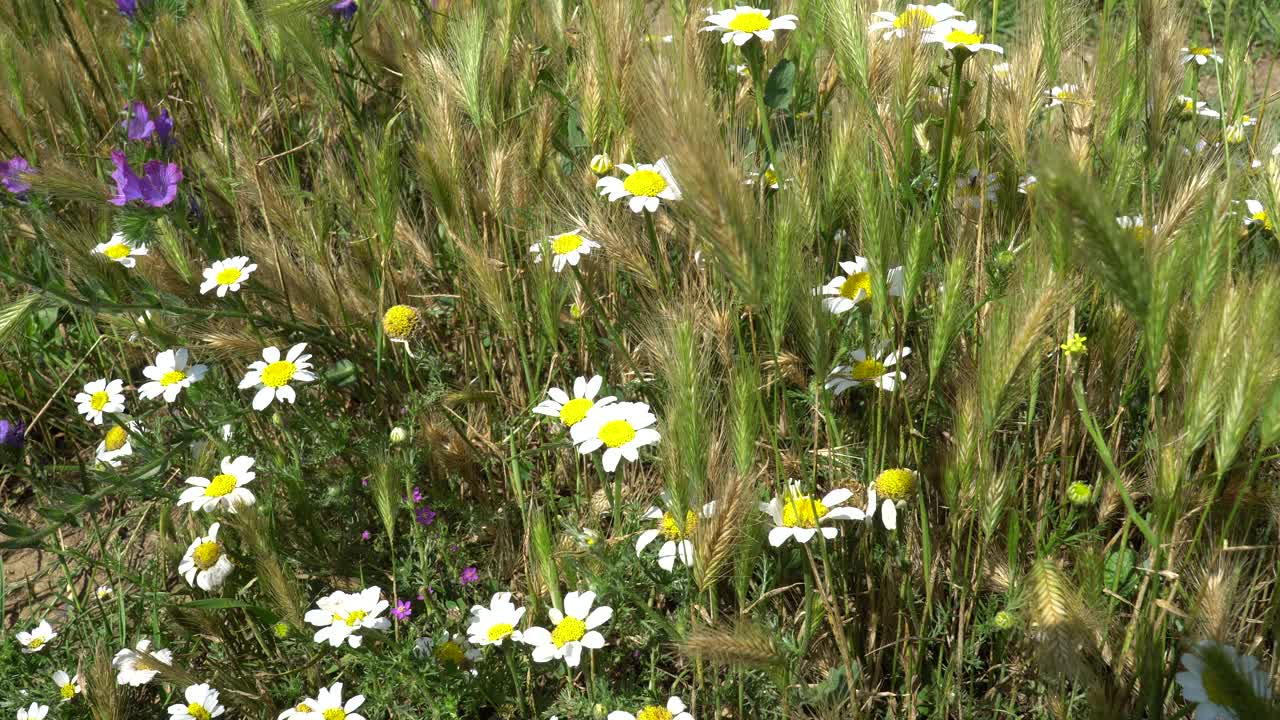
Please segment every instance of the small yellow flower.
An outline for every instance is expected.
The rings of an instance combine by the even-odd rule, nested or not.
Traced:
[[[412,335],[417,331],[420,323],[420,317],[418,311],[411,306],[403,305],[395,305],[387,310],[382,321],[384,331],[392,342],[407,342]]]
[[[1060,345],[1060,349],[1069,356],[1081,354],[1085,354],[1087,351],[1086,343],[1087,337],[1078,333],[1074,333],[1065,343]]]

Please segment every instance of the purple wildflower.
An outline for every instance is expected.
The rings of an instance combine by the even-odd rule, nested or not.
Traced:
[[[415,510],[415,518],[418,523],[424,526],[429,526],[436,520],[437,513],[427,505],[423,505]]]
[[[361,483],[362,486],[367,487],[369,483],[369,479],[367,478],[362,478]]]
[[[151,118],[147,106],[141,102],[134,102],[129,111],[131,116],[122,123],[129,140],[138,141],[144,140],[151,136],[156,130],[156,124]]]
[[[25,435],[25,423],[21,421],[12,421],[5,419],[0,419],[0,447],[9,448],[15,450],[19,450],[23,447]]]
[[[139,0],[117,0],[117,4],[118,12],[123,16],[131,19],[135,17],[138,11]]]
[[[174,123],[167,109],[162,109],[159,114],[155,119],[155,129],[157,138],[161,144],[167,146],[172,143],[172,134]]]
[[[20,179],[20,175],[24,173],[30,173],[34,170],[23,156],[14,156],[10,161],[0,161],[0,185],[13,194],[21,194],[31,189],[31,184]]]
[[[480,577],[477,568],[468,565],[462,572],[459,579],[460,584],[465,585],[479,581]]]
[[[330,6],[330,10],[340,17],[342,20],[347,21],[351,20],[358,9],[358,3],[354,0],[339,0]]]
[[[409,601],[401,601],[397,599],[394,609],[391,610],[391,615],[401,621],[407,620],[412,614],[411,605]]]
[[[153,160],[145,163],[141,177],[134,173],[130,167],[124,153],[117,150],[112,152],[112,159],[117,169],[111,174],[116,183],[116,194],[109,201],[114,205],[123,206],[131,201],[138,200],[153,207],[165,207],[176,197],[178,185],[184,176],[177,164]]]
[[[412,502],[416,504],[422,501],[424,497],[419,487],[415,486],[412,491]]]
[[[361,538],[364,542],[370,540],[372,536],[370,530],[364,530],[361,534]]]

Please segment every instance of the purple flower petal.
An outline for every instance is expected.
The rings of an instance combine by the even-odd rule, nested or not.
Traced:
[[[16,156],[8,161],[0,161],[0,185],[13,194],[21,194],[31,189],[31,184],[20,179],[21,174],[35,172],[23,156]]]
[[[351,20],[358,8],[358,3],[354,0],[339,0],[330,6],[331,11],[336,14],[344,20]]]
[[[135,141],[145,140],[156,131],[156,124],[152,120],[147,106],[141,102],[133,102],[130,111],[131,117],[122,124],[126,130],[128,139]]]
[[[117,0],[117,5],[118,11],[123,17],[132,18],[136,16],[138,9],[138,4],[139,0]]]
[[[157,160],[153,160],[146,163],[144,167],[144,174],[141,180],[142,200],[153,207],[165,207],[176,198],[178,185],[183,177],[182,171],[176,163],[167,163]]]
[[[123,206],[132,200],[137,200],[142,198],[140,178],[134,174],[128,164],[125,154],[121,151],[117,150],[111,152],[112,160],[116,167],[111,176],[116,184],[116,195],[109,200],[113,205]]]
[[[162,109],[159,115],[154,121],[156,134],[159,141],[162,145],[168,146],[173,142],[172,133],[174,125],[173,121],[167,109]]]

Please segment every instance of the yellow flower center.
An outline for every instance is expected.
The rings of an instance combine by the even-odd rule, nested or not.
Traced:
[[[660,529],[663,536],[669,540],[680,540],[692,533],[697,521],[697,515],[691,510],[686,513],[685,525],[683,529],[678,525],[674,516],[670,513],[664,513],[661,523]]]
[[[457,665],[461,665],[465,660],[465,653],[456,642],[450,640],[438,645],[434,652],[436,659],[442,663]]]
[[[776,172],[771,168],[765,170],[763,176],[766,187],[772,187],[778,184],[779,180]]]
[[[196,720],[210,720],[211,716],[210,712],[204,708],[200,703],[190,703],[187,707],[187,713]]]
[[[881,362],[874,359],[868,358],[854,365],[851,371],[851,375],[854,380],[864,381],[869,380],[883,376],[887,371],[885,365]]]
[[[575,398],[564,404],[560,410],[559,417],[566,426],[572,426],[584,419],[587,413],[593,406],[593,401],[587,398]]]
[[[565,233],[556,237],[552,244],[552,249],[555,254],[560,255],[569,253],[579,249],[584,243],[584,239],[579,235],[571,233]]]
[[[613,420],[604,424],[598,432],[598,437],[608,448],[618,448],[633,440],[636,436],[636,430],[628,420]]]
[[[355,610],[344,617],[339,614],[334,614],[334,619],[344,622],[349,627],[354,627],[364,619],[367,615],[366,611],[360,610]]]
[[[863,294],[863,299],[870,298],[872,293],[872,287],[869,273],[865,272],[859,272],[848,276],[839,289],[839,294],[845,298],[856,301],[860,290]]]
[[[896,17],[893,23],[894,28],[899,29],[919,29],[931,27],[936,22],[931,14],[921,8],[911,8]]]
[[[665,708],[657,706],[647,706],[636,715],[636,720],[673,720],[673,714]]]
[[[322,714],[324,720],[345,720],[347,714],[343,708],[339,707],[335,707],[325,710]]]
[[[90,404],[93,410],[97,411],[101,411],[105,406],[109,400],[109,396],[107,392],[103,391],[92,393],[90,400]]]
[[[133,664],[134,670],[137,672],[148,672],[156,670],[157,668],[142,658],[137,658]]]
[[[277,388],[286,385],[293,376],[296,371],[296,365],[292,362],[285,360],[280,360],[270,364],[261,372],[261,381],[264,386],[273,388]]]
[[[104,253],[107,257],[113,260],[120,260],[130,255],[130,249],[128,245],[121,243],[116,243],[105,248]]]
[[[397,305],[388,309],[384,315],[383,322],[383,329],[389,337],[399,340],[407,338],[416,330],[419,320],[419,315],[414,308],[404,305]]]
[[[34,650],[42,647],[45,642],[45,638],[41,637],[34,637],[28,642],[27,647]]]
[[[297,704],[294,708],[295,712],[302,713],[308,713],[312,712],[312,708],[304,702]]]
[[[230,474],[223,473],[214,477],[206,488],[203,494],[207,497],[221,497],[226,495],[235,489],[237,484],[237,478]]]
[[[228,286],[236,283],[243,277],[243,272],[238,267],[225,267],[215,275],[215,280],[219,285]]]
[[[163,374],[159,382],[162,387],[167,387],[180,382],[186,378],[186,374],[184,372],[177,370],[171,370]]]
[[[490,627],[487,633],[487,637],[490,642],[495,642],[503,639],[511,635],[514,629],[512,625],[504,623],[497,623]]]
[[[115,425],[107,433],[104,439],[104,448],[108,451],[113,452],[123,447],[127,441],[128,437],[126,429],[119,425]]]
[[[830,511],[821,501],[814,499],[807,495],[789,495],[784,505],[782,516],[784,526],[788,527],[817,528],[818,520],[826,515]]]
[[[1206,57],[1211,55],[1213,53],[1213,49],[1209,47],[1194,47],[1189,50],[1190,54],[1198,56],[1202,56]]]
[[[759,31],[768,29],[771,24],[769,20],[763,13],[755,11],[747,11],[745,12],[740,12],[728,23],[728,27],[735,31],[749,33],[754,33]]]
[[[1081,100],[1079,94],[1070,90],[1063,89],[1055,93],[1054,97],[1058,100],[1065,103],[1077,103]]]
[[[881,496],[893,500],[905,499],[914,489],[916,477],[913,471],[903,468],[897,468],[884,471],[876,478],[874,482],[877,493]]]
[[[1264,211],[1259,211],[1251,216],[1251,220],[1262,224],[1265,230],[1269,231],[1273,230],[1273,224],[1267,213]]]
[[[984,37],[983,34],[972,33],[961,30],[957,28],[948,32],[945,38],[948,42],[960,45],[973,45],[981,43]]]
[[[571,616],[565,616],[552,632],[552,639],[557,648],[561,648],[567,643],[580,640],[584,637],[586,630],[585,621]]]
[[[205,541],[197,546],[192,554],[193,563],[201,570],[207,570],[214,566],[221,554],[220,545],[215,541]]]
[[[624,188],[634,196],[653,197],[664,191],[667,187],[667,180],[659,173],[652,170],[638,170],[626,178],[623,183]]]
[[[61,696],[65,701],[73,698],[76,693],[75,685],[72,683],[68,683],[61,686],[60,691]]]

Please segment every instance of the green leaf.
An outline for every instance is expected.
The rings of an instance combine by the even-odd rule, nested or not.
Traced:
[[[1135,572],[1136,560],[1136,553],[1131,549],[1126,547],[1109,553],[1104,563],[1104,581],[1107,587],[1113,589],[1117,594],[1127,597],[1136,587],[1138,577]]]
[[[783,58],[773,69],[768,77],[765,89],[765,105],[772,109],[787,109],[793,96],[796,73],[795,64]]]

